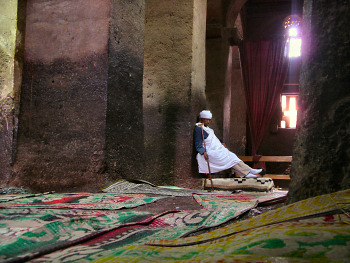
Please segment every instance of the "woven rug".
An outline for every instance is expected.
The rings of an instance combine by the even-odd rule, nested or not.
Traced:
[[[130,224],[150,222],[159,215],[152,215],[148,212],[132,211],[123,211],[116,213],[115,210],[123,208],[134,207],[157,201],[163,197],[149,197],[141,194],[133,195],[132,194],[120,196],[115,194],[69,193],[71,194],[52,194],[23,196],[23,195],[16,197],[12,196],[8,197],[4,196],[3,200],[0,204],[0,261],[19,259],[31,258],[49,251],[54,251],[62,247],[66,247],[104,232],[126,224]]]
[[[213,188],[219,190],[231,190],[260,191],[266,191],[268,192],[273,190],[274,188],[274,183],[272,179],[270,178],[217,178],[213,178],[212,180],[213,184]],[[203,182],[203,188],[206,189],[211,189],[211,181],[208,179],[204,179]]]
[[[0,261],[21,261],[26,260],[73,245],[111,231],[120,227],[132,226],[136,224],[146,225],[161,215],[152,215],[146,212],[134,211],[115,212],[109,211],[99,214],[98,212],[94,213],[68,214],[67,211],[48,211],[43,209],[32,211],[33,216],[24,214],[28,211],[23,211],[22,216],[14,214],[22,211],[6,211],[10,220],[1,220],[0,247]],[[57,215],[57,219],[49,218]]]
[[[109,254],[97,259],[91,262],[194,262],[313,262],[317,263],[322,262],[349,262],[350,258],[349,252],[350,238],[350,233],[349,216],[342,215],[322,216],[310,219],[296,220],[280,223],[246,231],[227,237],[223,237],[214,241],[178,247],[164,247],[133,244],[116,250],[111,250]]]
[[[151,215],[149,212],[137,211],[121,211],[117,213],[115,211],[105,210],[79,210],[57,209],[48,209],[26,208],[21,209],[17,208],[12,208],[8,209],[1,209],[0,226],[0,237],[8,236],[9,237],[19,237],[23,234],[30,235],[31,231],[33,231],[48,224],[53,224],[55,221],[57,225],[60,222],[66,222],[70,220],[77,221],[78,219],[96,221],[96,224],[100,224],[100,228],[116,225],[120,225],[145,220]]]
[[[208,241],[228,235],[268,225],[309,217],[330,213],[336,213],[350,210],[350,190],[346,190],[330,194],[323,195],[301,201],[267,212],[252,218],[225,226],[209,233],[192,237],[176,240],[168,240],[154,242],[154,244],[172,244],[181,245],[192,244],[198,242]]]
[[[73,221],[59,220],[49,227],[51,235],[57,233],[52,244],[45,244],[39,248],[34,246],[30,242],[40,237],[41,231],[30,231],[29,235],[22,235],[14,237],[21,241],[15,244],[15,248],[24,246],[25,253],[15,255],[8,260],[22,260],[25,255],[27,259],[43,255],[30,261],[33,262],[173,262],[244,262],[248,260],[252,262],[301,262],[305,259],[309,262],[347,262],[350,257],[348,250],[350,243],[349,217],[347,214],[350,209],[350,190],[305,200],[265,213],[249,219],[228,225],[200,235],[180,238],[207,225],[214,225],[220,217],[215,218],[215,212],[230,208],[224,204],[215,205],[210,209],[204,208],[198,211],[167,212],[163,214],[154,216],[142,214],[135,215],[134,220],[129,222],[126,215],[119,225],[113,223],[111,210],[98,210],[94,212],[109,212],[106,217],[96,215],[97,220],[111,225],[98,230],[99,223],[92,224],[94,217],[75,219],[76,217],[68,218]],[[242,194],[235,199],[241,198],[242,204],[249,204],[258,196],[246,196]],[[77,231],[74,238],[62,242],[57,237],[65,237],[71,235],[70,226]],[[0,261],[7,261],[0,250]],[[31,208],[39,212],[46,210],[41,208]],[[88,213],[88,210],[77,210],[77,212]],[[48,213],[42,220],[54,215]],[[8,215],[15,216],[14,212],[9,211]],[[60,209],[63,214],[70,210]],[[23,236],[27,241],[21,244]],[[84,233],[85,229],[93,231]],[[11,251],[5,248],[4,252]],[[22,217],[26,217],[24,211]]]
[[[116,248],[136,243],[144,244],[151,240],[162,239],[172,239],[187,236],[197,231],[218,226],[234,218],[255,207],[257,203],[257,197],[262,197],[263,193],[246,193],[250,196],[244,199],[244,194],[228,195],[209,193],[205,195],[200,195],[201,203],[204,208],[197,211],[188,211],[166,212],[161,215],[151,215],[147,212],[127,211],[115,213],[115,209],[126,207],[134,207],[139,199],[138,205],[157,200],[161,197],[149,198],[142,194],[128,194],[124,196],[108,193],[101,194],[79,193],[69,194],[52,194],[29,196],[23,196],[0,204],[2,215],[0,222],[0,236],[8,238],[5,243],[0,241],[0,251],[4,252],[5,259],[28,259],[51,252],[52,254],[44,256],[45,260],[50,261],[56,257],[73,258],[83,255],[95,258],[100,257],[102,253],[109,253],[110,248]],[[86,245],[75,247],[70,246],[85,240],[89,240]],[[217,204],[207,206],[205,202]],[[54,252],[62,248],[67,248],[62,251]]]
[[[286,198],[288,191],[283,191],[275,190],[272,192],[246,192],[227,194],[222,194],[200,195],[194,194],[193,196],[196,201],[205,208],[210,209],[222,207],[230,207],[236,205],[242,205],[250,203],[253,204],[262,203]]]
[[[72,259],[83,258],[86,260],[96,259],[108,253],[112,250],[120,247],[138,243],[143,244],[151,240],[168,239],[173,239],[187,236],[201,230],[218,226],[248,211],[256,206],[258,197],[263,197],[270,200],[283,194],[275,195],[269,192],[269,197],[267,198],[267,193],[247,193],[248,197],[244,198],[244,193],[233,195],[213,194],[201,195],[202,198],[207,201],[209,199],[213,202],[218,201],[215,206],[202,206],[205,208],[197,211],[182,211],[174,213],[168,213],[155,219],[150,225],[137,225],[119,228],[98,238],[91,240],[85,244],[70,248],[47,255],[33,261],[34,262],[46,262],[57,261],[64,262]],[[284,196],[287,193],[283,192]]]
[[[110,250],[91,262],[225,262],[350,262],[350,218],[348,214],[350,207],[350,190],[319,196],[298,202],[260,215],[246,220],[231,224],[204,234],[192,237],[150,241],[147,245],[134,244]]]
[[[178,187],[164,186],[156,186],[148,182],[140,180],[132,180],[122,179],[111,185],[101,190],[106,193],[112,193],[125,194],[129,193],[140,194],[153,194],[165,196],[192,196],[193,193],[205,194],[209,192],[206,191],[196,190],[182,188]]]
[[[61,194],[53,194],[34,196],[15,199],[0,203],[0,208],[13,208],[17,207],[22,208],[67,209],[101,209],[106,210],[104,209],[112,210],[124,208],[130,208],[135,207],[156,201],[165,197],[152,197],[142,194],[128,194],[118,195],[110,193],[98,193],[94,194],[90,193],[63,193]]]
[[[176,238],[181,237],[202,229],[218,226],[232,219],[253,208],[255,204],[242,203],[219,209],[203,209],[195,211],[166,212],[161,215],[152,215],[147,212],[135,211],[120,211],[116,213],[116,209],[135,206],[158,200],[163,197],[150,198],[142,194],[128,194],[123,196],[107,193],[100,194],[82,193],[72,193],[68,194],[52,194],[11,196],[1,203],[0,232],[0,250],[1,260],[21,260],[34,258],[40,255],[66,248],[85,240],[89,240],[93,244],[95,237],[107,232],[110,238],[103,240],[104,244],[113,242],[113,246],[122,246],[137,242],[145,243],[150,240]],[[84,253],[89,250],[82,246]],[[93,251],[98,248],[94,245]]]
[[[62,250],[60,250],[33,260],[30,262],[70,262],[76,260],[82,260],[86,262],[91,261],[109,254],[114,250],[133,244],[144,244],[151,240],[162,239],[170,239],[179,238],[190,233],[194,232],[207,226],[214,226],[230,219],[238,215],[242,211],[237,211],[226,209],[218,211],[210,211],[206,209],[202,209],[198,211],[190,211],[170,212],[158,217],[148,224],[137,224],[130,226],[121,227],[90,240],[82,244]]]
[[[28,194],[12,194],[0,195],[0,203],[7,202],[18,199],[28,198],[31,197],[40,196],[48,194],[52,194],[54,192],[48,192],[46,193]]]

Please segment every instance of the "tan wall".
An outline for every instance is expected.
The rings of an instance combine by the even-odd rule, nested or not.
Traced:
[[[112,0],[111,14],[108,58],[108,80],[107,103],[106,130],[106,157],[107,171],[109,183],[113,183],[118,179],[125,178],[142,179],[144,171],[143,144],[143,96],[142,85],[143,81],[144,41],[144,28],[145,20],[144,16],[145,6],[145,0]]]
[[[108,42],[109,30],[108,31],[110,6],[109,1],[77,0],[73,1],[31,1],[28,6],[27,19],[28,26],[26,31],[26,44],[25,53],[27,61],[39,61],[49,63],[57,59],[64,59],[78,60],[92,54],[100,54],[106,52]]]
[[[206,0],[194,0],[193,25],[192,54],[192,71],[191,92],[192,96],[191,98],[192,104],[197,105],[200,109],[205,106],[206,102],[205,101],[206,97],[205,96],[206,78],[205,73],[206,59],[205,55],[206,45],[205,41],[206,35],[206,16],[207,10]],[[198,112],[194,112],[196,117],[198,114]]]
[[[20,85],[21,83],[22,65],[21,58],[17,58],[18,52],[22,50],[23,43],[22,36],[23,32],[17,29],[17,24],[21,24],[17,22],[18,4],[17,0],[0,0],[0,150],[0,184],[6,184],[11,172],[11,165],[15,151],[14,146],[17,128],[17,123],[19,104]]]
[[[14,91],[14,61],[16,42],[17,20],[17,1],[11,1],[1,0],[0,3],[0,43],[0,61],[1,65],[0,72],[0,92],[1,90],[0,97],[2,100],[7,98],[8,96],[13,97]]]
[[[239,56],[239,51],[237,46],[231,47],[232,51],[232,80],[231,87],[232,85],[231,102],[231,109],[230,114],[231,114],[229,126],[229,144],[232,151],[239,155],[245,155],[246,145],[246,128],[247,124],[246,113],[246,105],[244,88],[243,84],[241,66]]]
[[[167,0],[148,0],[146,4],[146,14],[145,35],[143,96],[145,144],[145,154],[148,179],[156,183],[173,184],[179,180],[179,185],[188,184],[191,166],[190,162],[192,155],[192,133],[196,112],[200,109],[192,107],[194,101],[204,101],[200,97],[204,96],[204,42],[206,2],[197,0],[192,1],[184,0],[177,1]],[[184,181],[178,177],[185,176]]]
[[[206,15],[207,7],[206,0],[195,0],[194,3],[193,20],[192,53],[191,83],[190,106],[191,110],[188,111],[191,115],[184,120],[184,129],[177,137],[177,152],[175,172],[176,176],[175,185],[179,185],[187,187],[200,187],[200,181],[197,179],[198,175],[198,165],[195,159],[197,152],[193,150],[192,144],[193,142],[192,131],[200,111],[205,108],[206,102],[205,89],[206,85],[205,70],[206,60],[205,56],[206,20]]]
[[[225,85],[226,69],[228,58],[228,42],[223,40],[222,38],[217,38],[213,39],[207,39],[206,44],[206,87],[207,107],[211,111],[213,115],[213,119],[210,126],[214,129],[216,134],[218,138],[223,139],[223,133],[224,113]]]
[[[110,0],[50,0],[43,1],[33,0],[27,1],[23,77],[23,82],[21,88],[21,99],[17,153],[14,168],[15,176],[9,183],[17,186],[24,185],[35,191],[44,191],[53,190],[57,191],[82,190],[94,190],[104,184],[105,137],[106,105],[106,96],[108,72],[108,50],[110,7]]]
[[[237,154],[241,155],[245,155],[246,133],[246,107],[244,90],[240,64],[238,46],[229,46],[228,40],[223,33],[222,38],[206,39],[207,48],[206,52],[207,60],[206,72],[207,82],[206,96],[208,103],[208,107],[213,113],[213,119],[211,126],[215,131],[218,138],[222,139],[229,148],[231,150]]]

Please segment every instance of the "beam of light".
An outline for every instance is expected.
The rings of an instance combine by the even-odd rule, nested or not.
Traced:
[[[286,96],[283,95],[282,98],[282,103],[281,101],[282,105],[281,104],[282,107],[282,111],[285,111],[286,109]]]
[[[291,97],[290,99],[289,110],[292,111],[296,111],[296,98],[295,97]]]
[[[292,112],[291,111],[290,122],[290,128],[296,128],[297,120],[297,112],[296,110]]]
[[[286,128],[286,124],[285,121],[281,121],[281,128]]]
[[[297,57],[301,56],[301,38],[290,38],[289,41],[289,52],[288,56],[291,57]]]
[[[297,122],[297,97],[295,96],[289,96],[283,95],[282,98],[281,102],[283,111],[283,119],[285,119],[281,121],[281,128],[296,128]]]
[[[297,37],[298,35],[298,29],[295,27],[291,27],[293,28],[289,28],[288,33],[289,31],[288,35],[289,33],[289,37]]]

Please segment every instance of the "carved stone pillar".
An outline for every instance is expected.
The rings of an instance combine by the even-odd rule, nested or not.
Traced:
[[[196,120],[196,116],[203,107],[205,102],[205,45],[206,1],[200,0],[181,0],[177,1],[169,0],[147,0],[146,5],[145,50],[143,93],[144,128],[145,136],[145,179],[157,184],[175,184],[180,186],[195,187],[200,187],[200,180],[194,180],[197,173],[192,167],[196,165],[193,159],[195,155],[192,148],[192,133]]]
[[[7,1],[0,0],[0,18],[1,22],[0,33],[0,105],[0,185],[4,185],[8,183],[13,173],[12,166],[15,158],[16,152],[18,125],[19,104],[20,92],[20,88],[22,80],[23,58],[25,23],[26,2],[22,0]]]
[[[350,98],[349,65],[350,53],[349,45],[350,37],[348,28],[349,22],[349,1],[304,0],[302,48],[302,66],[300,78],[300,107],[298,119],[296,140],[294,148],[289,196],[289,202],[294,202],[314,196],[350,188],[350,135],[349,131],[350,117]]]

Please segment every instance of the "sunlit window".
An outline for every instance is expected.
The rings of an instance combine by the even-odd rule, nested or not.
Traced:
[[[282,119],[280,125],[281,128],[296,128],[297,120],[298,100],[298,95],[282,94],[281,97],[282,117]]]
[[[285,55],[291,58],[297,57],[301,56],[301,45],[302,41],[301,36],[301,21],[300,17],[296,15],[291,15],[293,16],[289,16],[285,19],[284,26],[286,33],[287,40],[286,44]]]

